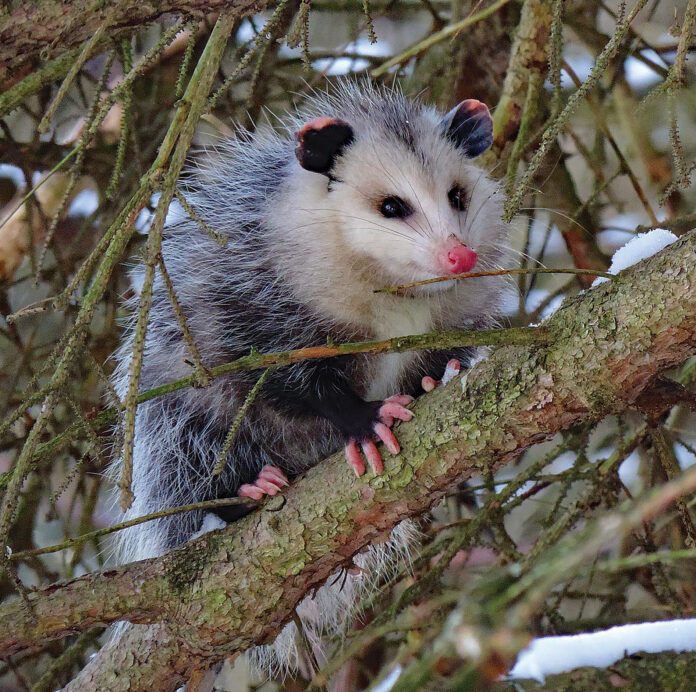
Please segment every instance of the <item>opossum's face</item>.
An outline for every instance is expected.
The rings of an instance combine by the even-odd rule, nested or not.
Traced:
[[[299,134],[298,157],[305,168],[326,173],[330,179],[324,207],[345,244],[370,268],[376,284],[400,283],[493,268],[499,257],[503,231],[500,216],[502,211],[496,185],[469,161],[488,147],[492,139],[492,123],[488,109],[478,101],[465,101],[443,119],[433,111],[424,109],[416,122],[405,122],[398,131],[371,130],[364,127],[354,130],[349,123],[335,119],[319,119],[308,123]],[[454,282],[430,284],[421,290],[433,292],[450,290]],[[303,146],[311,155],[311,160],[303,161]],[[323,147],[309,145],[313,138],[317,141],[323,140]]]

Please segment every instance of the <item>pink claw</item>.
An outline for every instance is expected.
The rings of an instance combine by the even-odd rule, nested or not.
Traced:
[[[366,468],[358,446],[358,442],[354,439],[351,439],[345,447],[345,453],[347,461],[358,477],[362,476],[365,472]]]
[[[400,450],[400,446],[395,436],[388,426],[384,423],[379,422],[374,424],[374,430],[376,434],[392,454],[398,454]]]
[[[438,381],[429,376],[422,377],[421,386],[425,392],[431,392],[437,387],[447,383],[457,375],[458,375],[461,369],[461,365],[459,361],[455,359],[452,359],[448,361],[442,377],[442,380]]]
[[[383,462],[380,454],[374,442],[368,439],[363,441],[361,444],[363,452],[374,474],[379,475],[383,470]]]
[[[264,495],[274,496],[285,486],[289,485],[289,481],[283,472],[279,469],[271,465],[267,465],[262,469],[254,483],[250,484],[243,484],[238,490],[238,496],[243,497],[249,497],[256,500],[262,499]]]
[[[279,469],[271,465],[266,465],[259,474],[259,478],[269,481],[275,484],[278,488],[288,486],[289,482],[285,474]]]

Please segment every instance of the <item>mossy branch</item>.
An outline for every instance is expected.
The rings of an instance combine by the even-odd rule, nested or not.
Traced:
[[[528,447],[580,423],[589,423],[631,407],[659,373],[681,363],[696,352],[696,233],[691,233],[659,254],[622,273],[616,281],[606,283],[567,302],[544,324],[552,338],[546,346],[503,347],[454,383],[418,400],[414,422],[399,426],[402,454],[388,459],[382,476],[359,479],[347,472],[340,453],[311,470],[276,502],[221,531],[213,532],[161,558],[135,563],[52,587],[28,594],[33,614],[18,601],[0,607],[0,652],[5,654],[124,618],[137,623],[167,622],[167,627],[130,631],[118,646],[106,647],[67,689],[84,689],[84,685],[119,690],[133,684],[173,690],[194,668],[271,638],[288,619],[299,600],[365,546],[385,538],[399,520],[425,512],[453,487],[475,473],[493,472],[516,459]],[[148,650],[155,635],[159,644],[142,660],[132,652]]]
[[[67,71],[79,55],[79,48],[102,28],[106,35],[111,38],[120,39],[134,30],[147,26],[161,18],[172,15],[203,16],[221,11],[233,13],[239,17],[263,11],[269,3],[261,0],[166,0],[153,3],[136,2],[132,0],[116,0],[107,4],[99,2],[85,4],[78,0],[63,1],[57,0],[48,0],[40,3],[21,3],[11,12],[0,15],[0,87],[8,88],[7,80],[11,80],[14,75],[22,74],[35,63],[58,59],[62,69],[64,54],[69,51],[75,51],[65,66]],[[59,68],[55,64],[53,73]]]

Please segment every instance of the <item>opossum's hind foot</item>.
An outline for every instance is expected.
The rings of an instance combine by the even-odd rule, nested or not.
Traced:
[[[377,412],[377,419],[372,426],[375,436],[384,443],[388,450],[393,454],[398,454],[400,450],[400,445],[390,428],[395,420],[410,421],[414,414],[405,406],[413,401],[412,397],[405,395],[395,395],[383,401]],[[367,460],[374,474],[379,475],[383,470],[383,461],[373,439],[368,438],[361,440],[353,438],[348,443],[345,448],[346,459],[357,476],[362,476],[366,469],[363,457]]]
[[[267,465],[262,469],[254,483],[241,485],[237,492],[238,496],[243,497],[249,497],[259,501],[265,495],[275,496],[284,486],[288,486],[289,482],[285,474],[279,469],[271,465]]]
[[[458,375],[461,369],[461,365],[459,361],[455,359],[451,359],[447,364],[441,380],[437,382],[434,378],[427,376],[422,378],[421,383],[422,388],[425,392],[429,392],[433,390],[437,387],[446,384],[457,375]]]

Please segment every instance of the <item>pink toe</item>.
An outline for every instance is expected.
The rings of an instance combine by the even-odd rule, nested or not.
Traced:
[[[345,447],[345,453],[347,461],[358,477],[362,476],[365,472],[366,468],[357,443],[355,440],[350,440]]]
[[[422,388],[425,392],[431,392],[437,387],[438,383],[431,377],[427,376],[422,378],[421,384]]]
[[[450,359],[446,365],[446,369],[452,369],[457,371],[461,370],[461,363],[456,359]]]
[[[259,479],[263,479],[272,483],[278,487],[288,486],[289,482],[285,474],[281,470],[276,467],[268,465],[264,467],[259,475]]]
[[[414,398],[408,395],[395,395],[385,399],[384,403],[395,403],[400,405],[405,406],[414,401]]]
[[[271,496],[275,496],[279,492],[280,488],[271,481],[263,479],[259,477],[256,481],[254,485],[258,488],[264,493]]]
[[[383,464],[381,456],[374,443],[370,440],[366,440],[362,442],[362,448],[366,458],[375,475],[381,474],[383,470]]]
[[[382,441],[390,452],[393,454],[398,454],[400,450],[400,446],[392,431],[384,423],[374,423],[374,430],[377,435]]]
[[[379,410],[379,418],[395,418],[404,421],[410,421],[413,417],[414,413],[400,404],[390,402],[382,405]],[[386,420],[382,422],[389,424]]]
[[[264,493],[261,489],[251,484],[245,484],[239,487],[237,495],[240,497],[248,497],[253,499],[258,500],[262,499]]]

